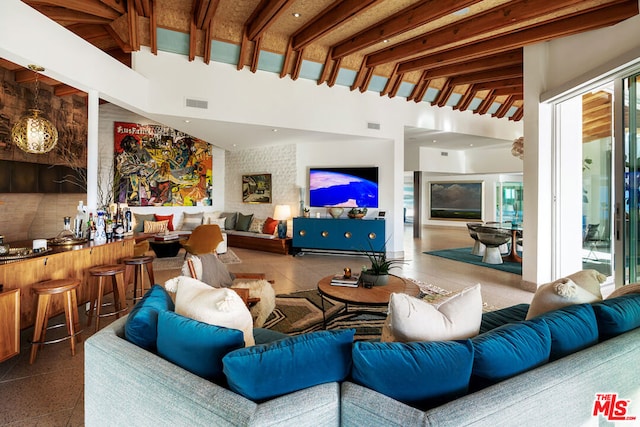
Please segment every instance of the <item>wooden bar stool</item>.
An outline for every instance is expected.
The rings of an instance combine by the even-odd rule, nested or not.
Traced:
[[[125,286],[128,286],[131,280],[131,275],[133,274],[134,287],[133,292],[133,301],[140,299],[144,294],[144,277],[143,266],[146,267],[146,270],[149,281],[149,288],[155,284],[152,261],[156,258],[152,256],[135,256],[122,259],[122,260],[126,268],[125,273]],[[140,296],[138,296],[138,285],[140,288]]]
[[[104,265],[90,268],[89,271],[91,278],[97,278],[93,281],[98,285],[89,291],[93,294],[90,300],[90,308],[87,314],[87,326],[91,325],[92,317],[96,318],[95,330],[98,331],[99,327],[100,318],[115,315],[119,318],[121,314],[128,310],[125,297],[125,285],[124,278],[125,266],[121,264],[112,264],[110,265]],[[102,299],[104,292],[105,281],[110,276],[112,280],[114,299],[114,312],[102,313]]]
[[[58,280],[51,280],[37,283],[32,286],[32,292],[37,295],[37,310],[31,349],[30,360],[30,364],[33,364],[42,345],[55,343],[70,339],[72,357],[75,355],[75,345],[82,340],[79,335],[82,331],[79,326],[79,321],[76,291],[82,281],[74,279],[60,279]],[[48,326],[51,303],[51,295],[63,294],[64,300],[64,308],[67,331],[67,335],[61,338],[45,341],[46,330],[63,326],[63,324]]]

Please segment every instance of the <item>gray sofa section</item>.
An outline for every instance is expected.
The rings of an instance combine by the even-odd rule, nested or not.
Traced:
[[[592,416],[596,393],[617,393],[620,399],[630,399],[629,415],[640,418],[640,381],[636,372],[640,361],[640,328],[631,331],[525,373],[425,412],[415,409],[374,391],[349,382],[323,384],[262,403],[256,404],[226,389],[196,376],[122,339],[126,318],[122,318],[87,340],[85,344],[85,421],[87,426],[141,425],[278,426],[467,426],[564,426],[613,425],[602,418]]]
[[[85,342],[85,425],[90,426],[256,426],[338,426],[340,421],[340,392],[338,383],[323,384],[262,403],[257,404],[235,393],[192,374],[173,364],[131,343],[124,339],[125,316],[100,331]]]
[[[367,388],[348,382],[342,383],[341,400],[341,425],[346,426],[460,426],[562,426],[614,425],[604,420],[602,415],[596,417],[592,416],[596,393],[617,393],[620,399],[630,399],[629,414],[640,420],[640,380],[636,370],[640,363],[640,328],[621,335],[461,398],[425,412],[413,408]]]

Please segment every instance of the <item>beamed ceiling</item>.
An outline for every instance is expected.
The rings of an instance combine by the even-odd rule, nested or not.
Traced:
[[[310,78],[303,72],[303,64],[315,63],[317,85],[349,85],[352,91],[379,91],[382,97],[405,97],[408,102],[423,103],[517,121],[523,119],[523,46],[612,25],[638,14],[638,0],[262,0],[22,0],[29,5],[126,65],[131,66],[131,53],[147,45],[155,54],[158,50],[157,32],[188,35],[188,45],[182,48],[190,60],[211,63],[221,46],[235,46],[237,69],[259,70],[264,57],[275,58],[280,78]],[[405,143],[458,150],[511,143],[503,141],[425,129],[406,128]],[[588,142],[611,134],[611,96],[605,93],[595,93],[583,97],[583,141]],[[243,132],[270,132],[271,128],[260,129],[235,126],[210,138],[229,149]],[[16,83],[33,84],[34,72],[0,58],[0,67],[14,71]],[[87,95],[42,74],[41,83],[51,85],[56,96]],[[287,140],[281,131],[276,141]],[[225,129],[219,122],[216,129]],[[298,134],[291,130],[291,139]]]
[[[28,4],[125,64],[130,64],[130,53],[145,45],[157,52],[157,29],[162,28],[189,34],[189,60],[202,57],[205,63],[211,62],[212,41],[222,41],[240,46],[237,68],[257,71],[260,51],[282,55],[281,78],[299,79],[303,60],[323,64],[317,84],[336,85],[339,69],[351,70],[355,76],[350,89],[365,92],[376,75],[386,81],[380,95],[395,97],[404,82],[409,85],[408,102],[426,102],[441,107],[447,105],[460,111],[472,108],[475,113],[504,117],[517,121],[523,118],[523,46],[611,25],[638,14],[638,0],[337,0],[22,0]],[[55,87],[56,94],[70,93],[74,89],[63,86]],[[26,71],[17,78],[23,81],[33,78],[33,73]]]

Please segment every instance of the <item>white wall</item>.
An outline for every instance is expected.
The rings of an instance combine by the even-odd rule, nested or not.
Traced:
[[[142,124],[159,124],[156,122],[112,104],[104,104],[100,106],[99,135],[99,191],[111,191],[109,184],[113,178],[114,142],[114,123],[118,121]],[[213,162],[212,171],[212,181],[214,185],[212,201],[212,206],[163,206],[131,207],[131,211],[141,213],[174,214],[174,225],[179,225],[183,212],[205,212],[222,211],[224,207],[224,194],[225,172],[224,166],[225,152],[214,147],[212,151]]]

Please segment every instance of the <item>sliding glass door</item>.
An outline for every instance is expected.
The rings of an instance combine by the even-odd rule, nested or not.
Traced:
[[[634,283],[639,281],[640,267],[638,263],[638,254],[640,250],[640,237],[638,233],[640,216],[640,146],[638,142],[640,134],[638,111],[640,104],[640,93],[639,89],[640,75],[635,75],[624,80],[624,124],[625,146],[624,181],[624,231],[625,243],[624,247],[625,255],[625,283]]]

